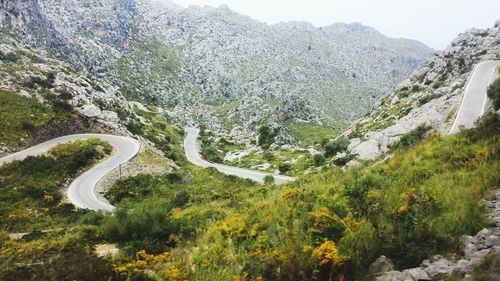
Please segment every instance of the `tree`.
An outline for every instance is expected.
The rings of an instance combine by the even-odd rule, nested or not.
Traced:
[[[259,128],[259,132],[258,143],[262,148],[267,149],[269,148],[272,143],[274,143],[274,141],[276,134],[268,125],[264,125]]]
[[[490,85],[487,90],[488,97],[492,100],[493,108],[496,110],[500,109],[500,78],[499,78],[495,80],[495,82]]]

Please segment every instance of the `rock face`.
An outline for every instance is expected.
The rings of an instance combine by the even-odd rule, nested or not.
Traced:
[[[83,67],[95,75],[105,77],[117,85],[126,96],[168,106],[172,116],[185,123],[194,122],[204,124],[214,131],[228,131],[241,124],[248,132],[273,119],[279,126],[296,119],[339,125],[353,120],[367,111],[375,100],[431,57],[433,51],[417,41],[387,38],[375,30],[360,24],[336,24],[321,28],[300,22],[267,25],[238,14],[223,6],[216,8],[191,6],[185,9],[172,4],[145,0],[40,0],[39,5],[43,15],[70,46],[80,46],[72,49],[83,56],[80,64],[92,63]]]
[[[461,240],[463,248],[464,256],[453,259],[448,259],[438,255],[422,262],[420,267],[413,268],[395,272],[391,266],[381,266],[381,264],[388,265],[393,263],[384,256],[382,256],[374,262],[370,268],[370,275],[372,280],[383,281],[409,281],[432,280],[432,281],[443,280],[449,277],[465,278],[466,280],[470,279],[474,266],[480,263],[484,257],[490,254],[499,253],[500,249],[499,242],[500,244],[500,191],[497,191],[495,198],[483,202],[488,214],[488,218],[494,223],[494,226],[481,230],[474,236],[463,236]]]
[[[344,135],[351,137],[350,151],[358,154],[361,159],[374,159],[388,150],[388,146],[398,140],[404,134],[414,129],[420,125],[425,124],[442,133],[447,133],[452,124],[463,95],[463,88],[475,65],[479,62],[486,60],[500,59],[500,26],[496,26],[487,30],[473,29],[461,34],[444,50],[436,55],[429,63],[413,72],[408,79],[402,82],[395,91],[387,94],[373,107],[373,111],[367,116],[353,123]]]
[[[18,41],[48,51],[55,57],[63,59],[84,70],[96,63],[93,59],[81,53],[82,49],[75,45],[57,31],[41,10],[37,0],[8,0],[0,2],[0,26],[1,32],[11,35]]]

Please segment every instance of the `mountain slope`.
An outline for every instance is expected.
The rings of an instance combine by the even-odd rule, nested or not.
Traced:
[[[40,4],[44,13],[59,33],[75,44],[82,46],[83,53],[98,60],[101,65],[97,72],[117,84],[128,97],[164,105],[170,108],[171,114],[182,122],[194,121],[206,125],[214,131],[229,131],[236,126],[243,125],[240,130],[249,134],[262,124],[272,123],[279,128],[288,120],[302,120],[342,127],[366,112],[374,101],[429,58],[432,50],[415,41],[388,38],[370,28],[357,24],[337,24],[319,29],[307,23],[290,23],[267,25],[238,14],[223,6],[216,8],[192,6],[186,9],[171,5],[145,1],[123,0],[97,0],[86,2],[71,0],[42,0]]]
[[[383,98],[378,101],[370,114],[354,123],[344,135],[351,138],[350,150],[364,159],[372,159],[387,151],[389,146],[395,143],[405,134],[424,124],[442,133],[448,133],[462,100],[464,87],[475,65],[482,61],[500,59],[500,23],[493,27],[488,29],[473,29],[461,34],[444,50],[436,55],[429,63],[415,71],[392,92],[387,93]]]

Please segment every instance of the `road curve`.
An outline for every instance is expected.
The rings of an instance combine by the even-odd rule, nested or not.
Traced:
[[[116,153],[111,157],[100,163],[81,175],[72,182],[68,190],[68,197],[71,202],[78,207],[87,209],[96,210],[112,211],[114,207],[111,205],[98,199],[94,192],[94,187],[100,179],[117,167],[133,158],[137,154],[140,149],[140,144],[135,140],[130,138],[119,136],[99,134],[79,134],[77,135],[72,135],[56,138],[2,158],[0,158],[0,165],[16,160],[21,160],[29,156],[35,156],[44,154],[50,149],[60,144],[72,141],[93,138],[97,138],[108,142],[116,149]]]
[[[497,61],[484,61],[477,64],[474,69],[468,81],[464,91],[464,94],[461,105],[454,122],[450,130],[450,133],[455,133],[459,131],[461,127],[468,128],[473,127],[475,122],[483,115],[487,105],[487,88],[494,80],[496,76],[495,73],[497,67],[500,66],[500,61],[496,60]]]
[[[296,178],[281,175],[277,175],[253,170],[234,167],[209,162],[201,158],[199,154],[198,149],[196,142],[199,132],[199,130],[194,128],[186,128],[187,134],[186,138],[184,140],[184,146],[186,157],[190,162],[196,165],[203,167],[212,167],[225,174],[232,175],[253,180],[259,183],[263,183],[265,175],[273,175],[276,184],[283,184],[293,180]]]

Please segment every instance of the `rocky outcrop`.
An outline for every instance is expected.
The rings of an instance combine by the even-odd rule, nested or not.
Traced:
[[[485,30],[473,29],[461,34],[444,50],[438,53],[429,63],[415,71],[392,92],[388,93],[378,101],[369,115],[353,123],[343,135],[351,138],[349,149],[363,159],[374,159],[388,150],[388,147],[402,136],[420,125],[425,124],[442,133],[447,133],[454,119],[461,102],[464,87],[475,65],[479,62],[486,60],[500,59],[500,27],[496,26]]]
[[[54,111],[70,109],[74,110],[67,114],[56,123],[52,123],[47,127],[38,128],[30,139],[25,140],[19,148],[64,135],[78,133],[112,133],[120,135],[130,135],[126,127],[129,120],[137,118],[126,100],[117,90],[106,83],[87,76],[58,60],[52,59],[44,52],[16,46],[10,43],[0,43],[0,90],[13,94],[18,94],[25,97],[37,99],[44,107],[52,107]],[[0,148],[0,154],[9,152],[9,148]]]
[[[494,226],[483,229],[473,236],[464,235],[461,239],[463,252],[463,256],[455,258],[449,259],[439,255],[434,256],[428,260],[424,260],[419,267],[399,271],[395,270],[390,260],[383,256],[376,260],[370,268],[370,275],[372,280],[381,281],[416,281],[433,280],[431,281],[444,280],[451,276],[467,280],[470,280],[474,267],[477,265],[488,255],[496,253],[500,253],[500,191],[497,191],[493,199],[483,201],[485,207],[489,218]]]
[[[52,23],[41,10],[37,0],[5,0],[0,2],[0,35],[8,35],[13,37],[18,41],[31,46],[48,51],[53,56],[63,59],[84,70],[92,68],[95,62],[91,57],[85,56],[80,48],[58,32]]]

